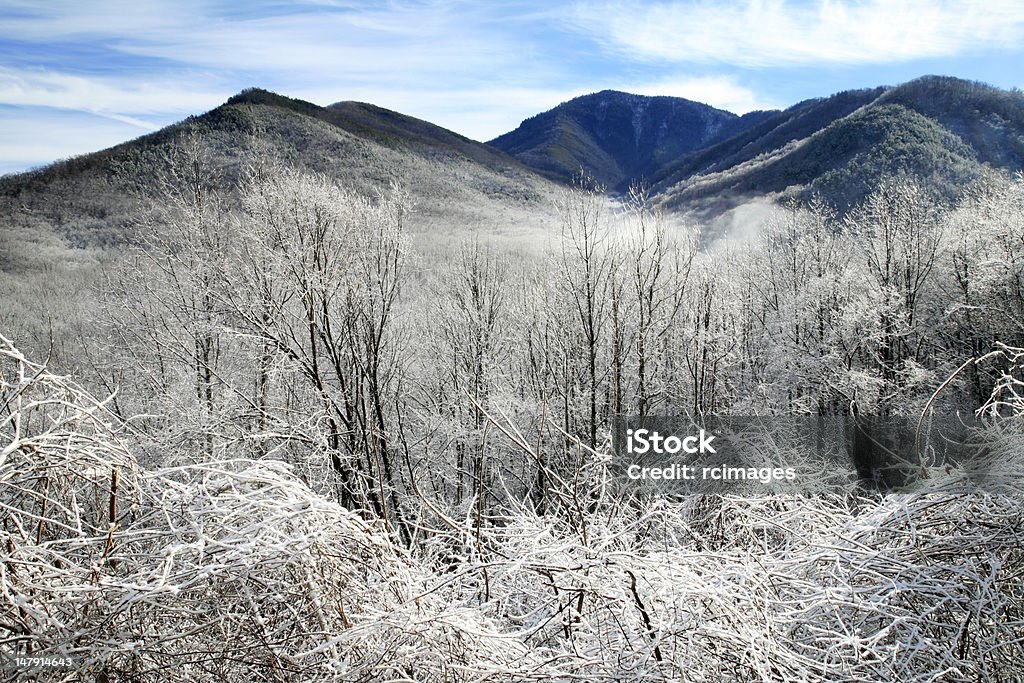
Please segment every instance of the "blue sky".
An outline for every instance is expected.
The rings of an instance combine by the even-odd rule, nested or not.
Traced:
[[[743,2],[590,2],[418,0],[363,3],[349,0],[219,2],[211,0],[136,0],[129,3],[1,0],[0,5],[0,173],[24,170],[53,160],[104,148],[214,107],[244,87],[257,86],[324,105],[341,100],[362,100],[422,118],[483,141],[516,127],[522,119],[578,95],[607,88],[686,97],[739,113],[761,108],[777,108],[846,89],[898,83],[926,74],[943,74],[984,81],[1004,88],[1024,87],[1024,3],[1020,0],[751,0]]]

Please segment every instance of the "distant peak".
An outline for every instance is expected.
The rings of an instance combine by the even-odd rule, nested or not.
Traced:
[[[685,98],[666,95],[645,95],[609,89],[605,89],[597,92],[577,97],[571,101],[597,99],[611,99],[623,101],[676,100],[693,102]]]
[[[255,103],[259,103],[263,101],[283,97],[276,93],[257,87],[248,87],[228,99],[226,104]]]
[[[892,90],[899,91],[920,91],[924,90],[935,91],[951,90],[956,91],[974,91],[1001,92],[999,88],[984,82],[973,80],[969,80],[951,76],[931,75],[925,75],[894,87]]]
[[[322,107],[310,102],[281,95],[268,90],[256,87],[251,87],[243,90],[226,101],[225,106],[245,104],[265,105],[285,108],[309,114],[320,111]]]

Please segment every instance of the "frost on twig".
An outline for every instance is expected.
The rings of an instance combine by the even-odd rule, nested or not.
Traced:
[[[991,415],[1024,415],[1024,349],[997,342],[993,351],[987,354],[976,362],[980,364],[994,358],[1002,359],[1004,367],[987,402],[979,409],[979,413]]]
[[[449,517],[412,549],[399,548],[382,525],[312,491],[281,461],[240,459],[153,470],[138,467],[105,407],[72,382],[24,359],[9,343],[0,339],[0,508],[0,654],[74,657],[83,672],[112,681],[698,681],[990,681],[1018,679],[1024,650],[1024,531],[1021,477],[1005,476],[997,490],[971,492],[957,469],[930,479],[914,493],[869,497],[851,493],[810,497],[692,497],[675,502],[653,498],[640,505],[613,498],[606,485],[607,463],[594,456],[584,477],[554,480],[567,509],[541,513],[513,503],[482,525]],[[1001,441],[999,456],[1007,473],[1020,472],[1023,458],[1018,437]]]
[[[488,621],[450,604],[443,594],[427,592],[427,575],[376,526],[333,502],[317,496],[281,462],[239,460],[152,471],[141,470],[127,451],[104,407],[73,383],[25,360],[9,343],[2,341],[3,394],[0,398],[3,464],[0,470],[0,507],[4,511],[0,552],[0,645],[5,655],[72,657],[85,671],[148,681],[356,680],[421,678],[472,663],[472,670],[506,670],[526,655],[514,641],[490,638]]]

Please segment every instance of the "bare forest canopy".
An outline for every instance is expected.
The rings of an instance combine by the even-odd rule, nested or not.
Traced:
[[[802,184],[810,194],[757,192],[708,223],[673,208],[681,192],[722,179],[711,171],[689,185],[633,186],[612,197],[590,182],[561,186],[501,152],[393,112],[350,103],[324,108],[253,90],[217,110],[127,145],[3,181],[0,265],[0,654],[70,659],[76,670],[106,681],[533,681],[705,680],[994,681],[1018,679],[1024,657],[1024,477],[1024,181],[1012,171],[1016,152],[984,137],[1007,164],[976,165],[957,188],[908,167],[882,169],[842,207],[811,191],[847,177],[820,173]],[[966,466],[928,467],[913,491],[887,495],[863,489],[853,477],[808,496],[662,496],[616,487],[608,465],[611,422],[615,415],[851,415],[879,416],[978,415],[991,417],[988,489],[968,492]],[[941,79],[886,89],[782,152],[741,161],[746,178],[848,147],[868,128],[912,159],[920,136],[939,140],[936,157],[955,161],[979,145],[907,103],[945,83],[963,102],[989,96],[1013,109],[1019,95]],[[887,146],[850,151],[858,169],[900,157]],[[785,126],[804,125],[792,109]]]

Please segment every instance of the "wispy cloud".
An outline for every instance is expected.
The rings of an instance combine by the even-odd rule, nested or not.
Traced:
[[[610,88],[645,94],[682,96],[736,112],[775,107],[842,89],[897,82],[919,75],[917,62],[895,76],[880,76],[882,67],[924,57],[986,53],[955,75],[986,80],[998,72],[1000,86],[1020,85],[1014,60],[1024,42],[1024,5],[1018,0],[800,0],[747,0],[739,4],[704,0],[629,2],[625,0],[580,0],[575,4],[525,0],[480,3],[474,0],[248,0],[135,0],[129,3],[106,0],[3,0],[0,7],[0,125],[6,137],[0,148],[0,164],[15,157],[33,164],[85,150],[76,142],[59,155],[29,118],[14,116],[20,108],[50,121],[67,115],[79,132],[96,125],[95,148],[108,143],[113,131],[124,131],[123,139],[213,107],[244,87],[258,86],[322,104],[356,98],[423,118],[483,141],[515,128],[522,119],[580,94]],[[950,73],[948,62],[931,72]],[[838,64],[864,69],[830,69]]]
[[[65,110],[75,110],[105,117],[146,130],[156,129],[154,124],[139,117],[147,115],[165,115],[169,112],[193,113],[215,106],[223,97],[223,93],[205,91],[196,88],[196,84],[181,80],[144,78],[140,79],[82,76],[39,69],[18,70],[0,67],[0,103],[7,105],[42,107]]]
[[[0,33],[8,37],[24,40],[82,40],[105,36],[130,35],[137,32],[157,29],[186,31],[210,4],[194,0],[183,0],[174,4],[157,0],[136,0],[130,3],[101,0],[86,3],[75,0],[51,0],[45,3],[34,0],[6,0],[0,12]]]
[[[13,108],[0,106],[0,149],[4,150],[0,158],[0,174],[21,171],[43,163],[95,151],[112,146],[138,135],[141,131],[136,127],[110,118],[72,111],[57,111],[46,108],[27,107]]]
[[[515,10],[488,9],[464,0],[430,0],[415,2],[296,3],[284,9],[279,3],[251,2],[232,12],[231,5],[191,0],[176,2],[151,0],[120,13],[120,3],[56,3],[52,6],[21,2],[24,11],[0,15],[0,32],[24,40],[73,40],[99,42],[112,53],[154,59],[167,65],[224,72],[285,76],[299,81],[316,79],[415,82],[423,77],[478,78],[483,72],[500,69],[514,75],[525,56],[524,36],[508,30],[507,24],[516,22]]]
[[[14,0],[0,12],[0,35],[16,36],[21,45],[35,46],[62,45],[87,46],[100,57],[71,64],[42,64],[19,58],[0,70],[0,104],[49,107],[86,112],[152,129],[148,118],[161,116],[160,124],[211,108],[242,88],[255,85],[325,104],[344,99],[361,99],[435,121],[480,140],[505,131],[492,127],[535,112],[525,108],[565,95],[564,87],[537,88],[537,82],[565,81],[565,71],[533,42],[528,27],[551,19],[549,10],[523,1],[490,6],[463,0],[400,0],[393,2],[309,2],[290,5],[257,1],[239,5],[201,0],[147,0],[124,8],[118,3],[37,2]]]
[[[729,76],[703,76],[699,77],[670,79],[649,83],[639,83],[625,84],[621,89],[643,95],[681,97],[706,104],[738,114],[742,114],[757,110],[764,110],[781,108],[787,104],[765,98],[737,82],[736,78]]]
[[[772,67],[829,63],[857,65],[951,56],[1017,45],[1024,39],[1024,4],[1017,0],[826,0],[799,3],[785,0],[748,0],[742,3],[659,2],[638,6],[634,3],[579,3],[570,17],[574,25],[610,48],[637,59],[685,63],[723,63],[748,67]]]

